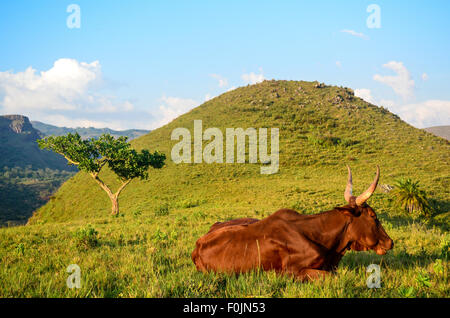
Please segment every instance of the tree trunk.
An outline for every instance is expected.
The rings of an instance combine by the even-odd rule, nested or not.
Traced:
[[[91,175],[94,179],[100,186],[108,195],[111,201],[112,205],[112,210],[111,214],[114,216],[118,216],[119,212],[119,205],[118,198],[121,192],[131,181],[131,179],[124,181],[115,194],[111,191],[107,185],[98,177],[98,173],[91,173]]]
[[[119,206],[118,197],[114,195],[111,197],[110,197],[112,205],[112,210],[111,214],[114,216],[118,216],[119,212]]]

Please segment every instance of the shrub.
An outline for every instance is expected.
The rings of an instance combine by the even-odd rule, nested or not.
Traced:
[[[442,240],[440,246],[441,250],[441,254],[440,257],[445,260],[446,260],[449,258],[450,250],[450,236],[446,235]]]
[[[82,228],[76,231],[73,235],[76,241],[76,243],[77,247],[87,249],[94,247],[98,245],[98,232],[90,225],[89,225],[84,228]]]
[[[433,270],[436,275],[440,275],[444,274],[444,266],[441,259],[437,259],[433,264]]]
[[[165,216],[169,214],[169,206],[166,202],[166,204],[160,205],[160,206],[156,208],[155,212],[155,216]]]
[[[413,287],[400,287],[398,290],[399,295],[402,297],[407,298],[411,298],[415,297],[415,291]]]
[[[179,208],[191,208],[199,206],[207,201],[204,200],[202,200],[196,199],[198,200],[192,199],[186,199],[186,200],[179,202],[178,205]]]
[[[205,212],[201,211],[195,211],[193,214],[194,217],[203,219],[208,215]]]
[[[410,213],[416,213],[422,214],[426,216],[430,216],[432,209],[428,201],[425,191],[420,188],[418,181],[414,181],[408,177],[407,179],[403,179],[397,180],[394,188],[391,192],[395,197],[399,205],[406,211]]]
[[[16,253],[19,255],[24,255],[25,251],[25,245],[23,243],[19,243],[16,247]]]
[[[419,286],[422,287],[427,287],[425,288],[431,287],[432,284],[429,275],[426,273],[418,273],[416,277],[416,281]]]
[[[152,242],[156,245],[166,246],[175,243],[178,235],[176,231],[172,230],[171,232],[167,232],[161,231],[158,227],[155,232],[153,234],[151,238]]]
[[[183,215],[184,216],[179,216],[176,218],[176,222],[178,225],[182,225],[186,223],[188,219],[187,216]]]
[[[338,137],[333,136],[329,134],[325,134],[325,135],[318,133],[313,133],[312,135],[308,135],[308,141],[313,144],[319,146],[326,148],[332,148],[338,146],[344,147],[345,148],[350,147],[358,142],[348,139],[342,139]]]
[[[329,147],[331,147],[339,145],[340,141],[340,138],[331,136],[312,135],[308,136],[308,139],[310,143],[328,148]]]

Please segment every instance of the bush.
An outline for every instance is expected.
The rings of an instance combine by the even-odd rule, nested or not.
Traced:
[[[155,216],[165,216],[169,214],[169,206],[167,203],[158,207],[155,211]]]
[[[398,290],[398,292],[401,297],[408,298],[414,298],[415,296],[415,291],[413,287],[400,287]]]
[[[164,246],[171,245],[175,243],[178,236],[177,232],[173,230],[169,232],[167,232],[161,231],[158,227],[155,232],[153,234],[151,238],[153,244],[158,245]]]
[[[191,208],[199,206],[207,201],[203,200],[187,199],[182,201],[177,204],[177,207],[182,208]]]
[[[19,243],[16,247],[16,251],[17,255],[24,255],[25,251],[25,245],[23,243]]]
[[[89,225],[84,228],[80,229],[73,234],[74,238],[75,238],[77,247],[79,248],[88,249],[94,247],[98,245],[98,232],[90,225]]]
[[[203,219],[208,215],[205,212],[201,211],[195,211],[193,214],[194,217]]]
[[[416,213],[424,215],[428,217],[431,215],[432,209],[428,201],[425,190],[420,189],[419,182],[408,178],[404,179],[397,180],[394,188],[391,192],[395,197],[399,205],[406,211],[410,213]]]
[[[440,257],[445,260],[448,260],[450,253],[450,236],[448,235],[446,235],[442,240],[440,246],[441,250],[441,254]]]
[[[427,287],[425,288],[431,287],[432,283],[431,284],[431,280],[428,274],[426,273],[418,273],[416,277],[416,281],[419,286],[422,287]]]
[[[339,145],[340,141],[340,138],[331,136],[311,135],[313,136],[308,136],[308,139],[310,143],[321,146],[326,147],[331,147]]]
[[[326,148],[331,148],[339,146],[346,148],[358,143],[354,141],[349,139],[342,139],[338,137],[333,136],[329,134],[323,135],[319,133],[315,133],[313,134],[308,136],[308,141],[314,145],[320,146]]]

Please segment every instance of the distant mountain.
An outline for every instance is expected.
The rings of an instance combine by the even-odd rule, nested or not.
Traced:
[[[72,167],[68,166],[66,160],[61,156],[49,151],[40,149],[35,141],[45,136],[39,131],[34,128],[27,117],[20,115],[4,115],[0,117],[0,169],[6,167],[10,168],[17,167],[23,168],[31,166],[34,169],[43,169],[48,168],[60,170],[75,171]]]
[[[47,124],[37,121],[31,121],[32,126],[46,136],[52,135],[57,136],[65,135],[69,133],[73,133],[78,132],[83,139],[93,138],[97,138],[104,134],[110,134],[116,138],[122,136],[127,136],[131,140],[150,132],[147,130],[129,129],[131,130],[118,131],[107,128],[95,128],[91,127],[87,128],[78,127],[76,128],[60,127]]]
[[[35,140],[42,138],[43,134],[34,128],[27,117],[20,115],[5,115],[0,117],[0,225],[10,222],[15,223],[24,223],[34,210],[46,202],[49,196],[65,181],[77,171],[75,167],[67,165],[67,161],[61,156],[49,151],[40,149]]]
[[[424,128],[424,130],[433,134],[437,136],[441,137],[445,139],[450,140],[450,125],[446,125],[448,126],[437,126],[426,128]]]

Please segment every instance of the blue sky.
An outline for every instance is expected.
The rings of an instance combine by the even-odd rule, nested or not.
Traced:
[[[0,114],[19,113],[48,123],[69,126],[107,126],[118,129],[133,128],[155,128],[211,98],[236,87],[266,79],[316,80],[329,84],[352,87],[358,95],[375,104],[385,106],[416,127],[450,124],[450,38],[450,1],[261,1],[80,1],[19,1],[2,2],[0,13]],[[367,19],[372,13],[366,11],[370,4],[376,4],[380,11],[380,28],[368,28]],[[80,7],[80,28],[68,28],[67,21],[73,12],[66,12],[71,3]]]

